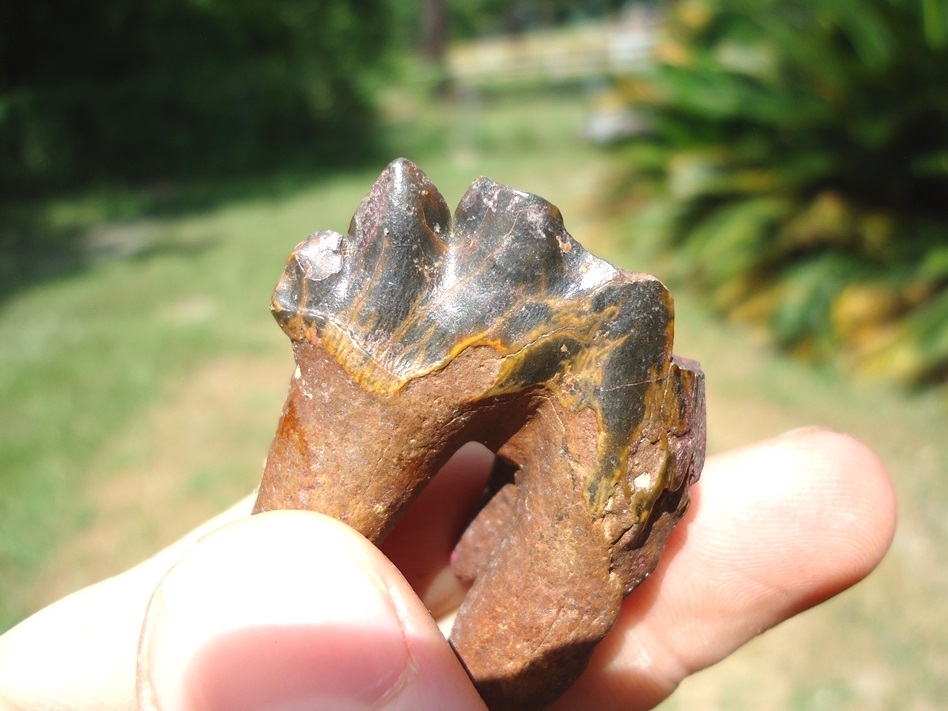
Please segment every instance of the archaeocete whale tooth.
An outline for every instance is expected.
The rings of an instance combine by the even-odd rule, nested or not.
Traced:
[[[450,641],[490,709],[538,709],[554,701],[584,669],[593,649],[615,622],[622,599],[653,571],[669,534],[684,512],[703,464],[706,431],[703,376],[696,363],[673,356],[673,302],[665,286],[652,276],[625,272],[590,254],[566,231],[560,211],[542,198],[478,178],[452,215],[443,197],[418,167],[402,158],[387,166],[356,211],[346,236],[329,230],[313,233],[292,252],[272,299],[273,315],[291,340],[298,367],[270,450],[254,511],[308,509],[334,516],[379,543],[420,490],[462,444],[477,440],[499,455],[485,502],[460,539],[452,557],[453,570],[471,586],[456,616]]]

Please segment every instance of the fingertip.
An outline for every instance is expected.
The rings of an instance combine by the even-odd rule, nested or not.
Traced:
[[[894,538],[897,522],[897,499],[895,489],[886,467],[877,454],[863,442],[847,434],[823,427],[810,427],[790,431],[772,441],[791,446],[795,456],[805,457],[800,469],[822,492],[822,499],[831,511],[827,517],[824,538],[838,546],[837,556],[847,564],[840,569],[842,576],[839,584],[846,587],[857,582],[874,570],[884,557]]]
[[[477,696],[436,626],[391,564],[368,541],[341,523],[311,512],[285,511],[257,515],[223,527],[197,542],[162,581],[150,604],[139,650],[139,695],[144,708],[200,711],[287,707],[371,708],[376,709],[425,708],[432,693],[453,700],[458,708],[472,708],[469,695]]]
[[[753,605],[770,598],[769,608],[776,620],[812,606],[858,582],[879,564],[893,538],[896,518],[895,495],[884,465],[868,446],[848,435],[823,427],[807,427],[709,459],[701,484],[702,504],[689,535],[691,556],[680,557],[696,566],[695,552],[703,556],[726,592],[732,590]],[[748,594],[757,585],[756,595]]]

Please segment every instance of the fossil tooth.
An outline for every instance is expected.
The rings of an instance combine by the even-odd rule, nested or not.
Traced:
[[[274,316],[291,340],[298,367],[268,457],[254,512],[283,508],[308,509],[335,516],[378,543],[425,484],[463,443],[481,441],[511,466],[498,468],[493,497],[477,514],[459,541],[451,562],[458,576],[471,583],[449,639],[491,710],[541,708],[555,700],[585,668],[593,648],[614,624],[622,599],[653,571],[669,534],[683,514],[705,458],[704,378],[696,363],[672,355],[673,304],[666,287],[652,276],[625,272],[590,254],[567,233],[558,209],[541,198],[479,178],[464,195],[453,217],[440,193],[413,163],[400,158],[386,168],[356,211],[347,236],[326,230],[312,234],[292,252],[271,301]]]

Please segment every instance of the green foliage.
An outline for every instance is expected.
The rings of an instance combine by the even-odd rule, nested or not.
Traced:
[[[347,157],[364,149],[372,115],[368,92],[383,61],[388,29],[385,0],[154,0],[142,3],[108,0],[92,3],[37,0],[4,4],[0,14],[0,187],[7,196],[98,180],[172,178],[269,166],[296,156]]]
[[[681,274],[709,292],[716,306],[741,318],[766,323],[782,344],[807,356],[824,357],[845,351],[856,366],[915,382],[942,378],[948,370],[948,147],[948,8],[943,0],[848,0],[831,3],[809,0],[686,0],[675,4],[656,48],[656,66],[620,84],[628,103],[647,118],[651,130],[624,147],[633,170],[627,188],[654,203],[649,219],[662,226],[659,240],[674,251]]]

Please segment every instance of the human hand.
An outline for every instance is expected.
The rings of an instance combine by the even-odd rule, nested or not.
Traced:
[[[447,555],[486,477],[486,455],[466,448],[430,485],[384,546],[385,555],[345,525],[310,512],[274,512],[248,517],[249,499],[132,570],[64,598],[0,637],[0,709],[136,709],[136,679],[144,707],[178,711],[264,709],[480,709],[484,707],[432,617],[448,617],[463,593],[447,569]],[[870,572],[882,558],[894,533],[896,501],[884,467],[864,445],[843,435],[810,428],[709,458],[685,519],[673,533],[656,572],[625,601],[617,624],[596,650],[587,670],[553,708],[648,709],[667,697],[686,676],[719,661],[759,633],[849,587]]]

